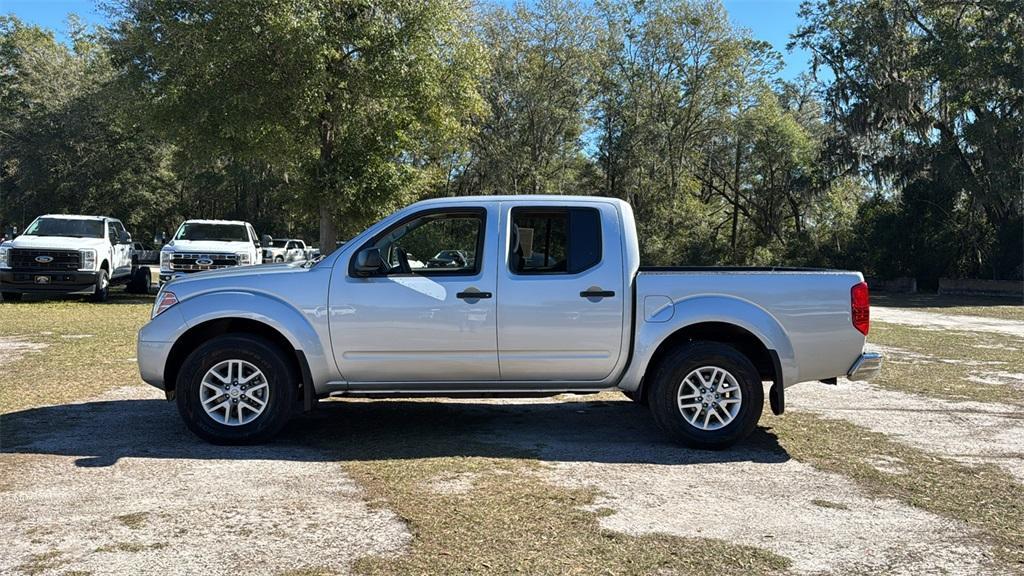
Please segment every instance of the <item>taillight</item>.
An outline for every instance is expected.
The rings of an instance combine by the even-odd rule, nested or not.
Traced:
[[[173,292],[164,291],[155,305],[151,318],[154,318],[174,305],[178,303],[178,300]]]
[[[864,335],[868,335],[870,324],[870,305],[869,290],[866,282],[861,282],[851,287],[851,314],[853,326]]]

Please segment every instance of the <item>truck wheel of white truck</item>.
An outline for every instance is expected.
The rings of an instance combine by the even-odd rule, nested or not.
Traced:
[[[266,339],[242,334],[228,334],[205,342],[190,354],[183,364],[176,383],[176,398],[179,411],[189,429],[202,439],[215,444],[247,444],[260,442],[270,439],[287,423],[295,396],[298,380],[280,348]]]
[[[703,449],[724,449],[745,438],[753,431],[762,412],[764,399],[761,380],[752,362],[743,354],[729,345],[715,342],[694,342],[685,345],[670,353],[657,367],[652,382],[653,386],[648,397],[654,418],[659,427],[676,441],[691,447]]]

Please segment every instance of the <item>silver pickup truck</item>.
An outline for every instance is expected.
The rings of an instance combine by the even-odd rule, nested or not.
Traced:
[[[313,409],[318,399],[333,396],[537,396],[619,390],[634,400],[649,405],[659,427],[672,439],[697,448],[724,448],[744,438],[753,430],[763,410],[766,381],[772,412],[782,414],[786,388],[803,381],[871,378],[880,370],[881,356],[862,352],[869,323],[868,290],[860,273],[824,270],[753,268],[641,268],[632,207],[617,199],[561,196],[439,198],[414,204],[381,221],[317,263],[227,269],[200,273],[166,283],[156,298],[151,321],[139,331],[137,355],[142,378],[174,399],[188,427],[201,438],[217,443],[244,443],[268,440],[298,411]],[[433,259],[443,251],[461,251],[463,259]]]

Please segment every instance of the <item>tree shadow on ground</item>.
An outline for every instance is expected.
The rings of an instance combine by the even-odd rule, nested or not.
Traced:
[[[1019,296],[963,296],[928,294],[905,294],[874,292],[871,296],[871,304],[875,306],[902,308],[942,308],[965,307],[1014,306],[1022,306],[1024,303]]]
[[[726,451],[703,451],[687,449],[671,443],[656,429],[647,410],[626,401],[547,401],[509,404],[474,401],[323,401],[313,413],[294,418],[274,442],[256,446],[215,446],[199,440],[185,428],[173,404],[156,398],[88,402],[35,408],[0,416],[0,453],[74,456],[76,467],[113,466],[120,458],[197,459],[253,459],[307,461],[357,461],[451,457],[517,458],[554,462],[637,463],[671,465],[745,461],[776,463],[788,461],[789,456],[769,430],[760,426],[748,440]]]

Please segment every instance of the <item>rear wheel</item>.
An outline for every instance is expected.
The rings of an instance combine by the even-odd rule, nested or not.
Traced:
[[[653,387],[649,396],[650,406],[657,425],[674,440],[688,446],[704,449],[723,449],[749,436],[758,422],[763,406],[763,388],[757,371],[749,359],[731,346],[713,342],[696,342],[681,347],[662,361],[654,374]]]
[[[23,294],[14,292],[2,292],[0,295],[5,302],[21,302]]]
[[[274,258],[274,262],[277,263],[282,263],[284,262],[284,258],[282,256],[278,256]]]
[[[215,444],[245,444],[266,441],[278,433],[288,420],[298,385],[298,379],[279,347],[264,339],[246,335],[226,335],[211,340],[200,346],[187,357],[177,378],[176,395],[179,412],[190,430],[202,439]]]

